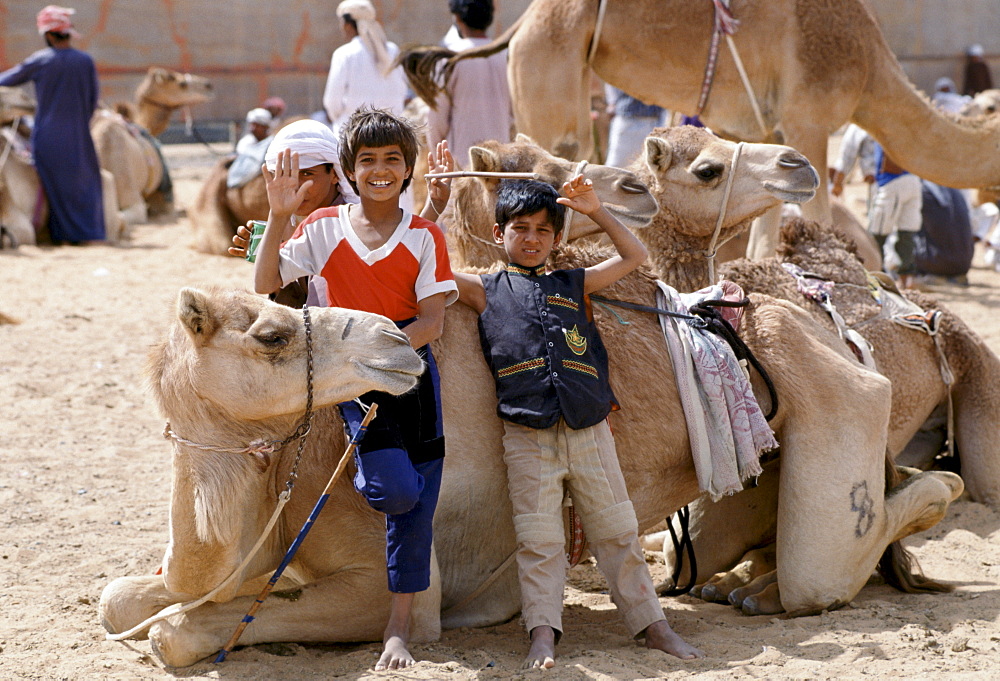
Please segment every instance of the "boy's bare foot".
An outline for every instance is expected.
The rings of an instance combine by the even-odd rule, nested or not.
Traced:
[[[704,653],[688,643],[675,633],[665,620],[660,620],[650,625],[645,631],[645,644],[647,648],[659,650],[675,656],[681,659],[694,659],[704,657]]]
[[[415,660],[408,650],[409,626],[410,615],[415,593],[392,593],[390,617],[383,636],[384,646],[383,652],[375,666],[376,671],[403,669],[414,664]]]
[[[405,640],[399,636],[393,635],[388,635],[385,641],[383,653],[375,666],[376,671],[403,669],[414,664],[415,660],[407,649]]]
[[[539,626],[532,629],[530,634],[531,644],[528,654],[523,663],[521,668],[539,668],[548,669],[554,667],[555,632],[551,626]]]

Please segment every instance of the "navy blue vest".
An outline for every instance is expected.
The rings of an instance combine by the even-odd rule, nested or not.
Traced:
[[[545,275],[543,267],[532,269],[509,264],[506,271],[481,276],[488,305],[477,321],[484,354],[495,378],[499,418],[532,428],[547,428],[556,424],[561,415],[572,429],[580,429],[595,425],[604,419],[616,404],[608,379],[608,359],[596,326],[590,317],[584,297],[584,269],[558,270]]]

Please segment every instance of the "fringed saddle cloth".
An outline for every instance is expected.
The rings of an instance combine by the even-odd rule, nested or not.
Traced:
[[[700,489],[709,493],[714,500],[741,490],[743,481],[762,472],[759,459],[762,452],[776,448],[778,444],[753,394],[746,370],[741,366],[729,345],[716,335],[698,328],[694,321],[660,314],[660,321],[669,351],[686,420],[692,454]],[[688,294],[681,294],[662,282],[658,282],[657,307],[686,315],[690,308],[706,300],[722,300],[737,301],[743,298],[743,289],[731,282],[725,282]],[[721,308],[723,316],[737,330],[743,310],[738,308]]]

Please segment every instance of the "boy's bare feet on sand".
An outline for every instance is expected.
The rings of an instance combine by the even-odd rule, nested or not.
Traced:
[[[384,650],[379,660],[375,666],[376,671],[403,669],[414,664],[415,660],[407,649],[405,640],[399,636],[393,635],[387,635],[384,645]]]
[[[551,626],[539,626],[532,629],[530,634],[531,644],[528,654],[523,663],[521,668],[539,668],[548,669],[554,667],[555,632]]]
[[[647,648],[659,650],[675,656],[681,659],[694,659],[704,657],[704,653],[685,641],[673,631],[665,620],[660,620],[650,625],[645,631],[645,644]]]

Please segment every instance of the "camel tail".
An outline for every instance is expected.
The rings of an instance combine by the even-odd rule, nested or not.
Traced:
[[[394,63],[402,66],[405,74],[414,92],[426,102],[430,107],[435,108],[435,101],[444,89],[444,84],[448,82],[457,63],[465,59],[474,58],[486,58],[506,49],[523,21],[523,14],[500,36],[487,45],[458,53],[439,46],[414,46],[403,49]]]
[[[945,593],[953,590],[953,586],[941,583],[924,576],[916,559],[898,540],[888,545],[877,566],[878,571],[889,585],[905,593]],[[903,481],[902,477],[887,451],[885,463],[885,491],[887,492]]]

